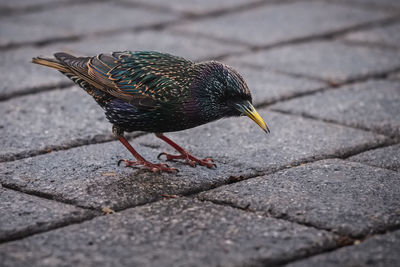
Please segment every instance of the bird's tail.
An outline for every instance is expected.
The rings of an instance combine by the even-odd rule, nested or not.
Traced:
[[[32,63],[33,63],[46,66],[52,68],[53,68],[65,73],[65,72],[69,72],[69,69],[62,63],[56,59],[44,58],[38,57],[34,57],[36,58],[32,58]]]

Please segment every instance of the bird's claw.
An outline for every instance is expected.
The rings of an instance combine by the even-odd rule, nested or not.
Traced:
[[[209,158],[199,159],[195,157],[188,153],[186,153],[179,155],[173,155],[163,152],[156,157],[160,160],[161,156],[165,156],[167,161],[173,161],[179,159],[184,159],[191,167],[195,167],[198,165],[205,166],[209,168],[214,168],[218,167],[216,165],[211,158]]]
[[[179,170],[175,168],[171,167],[164,163],[156,164],[150,162],[144,161],[132,161],[124,159],[122,159],[118,161],[118,167],[122,161],[123,162],[124,162],[126,167],[134,167],[140,165],[141,165],[146,169],[151,171],[155,173],[167,172],[170,173],[175,172],[179,172]]]

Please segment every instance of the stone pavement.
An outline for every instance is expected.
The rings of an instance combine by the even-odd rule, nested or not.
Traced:
[[[186,0],[92,0],[88,1],[66,0],[0,0],[0,142],[0,266],[284,266],[400,266],[400,2],[396,0]],[[244,76],[253,94],[254,103],[271,128],[271,134],[266,135],[247,118],[225,119],[192,129],[167,135],[196,155],[213,157],[219,167],[214,170],[200,167],[194,168],[176,162],[170,164],[180,169],[179,174],[154,174],[146,171],[116,166],[118,159],[129,157],[128,151],[114,139],[102,110],[85,92],[54,71],[30,63],[31,57],[64,51],[85,56],[115,50],[156,50],[183,56],[196,61],[217,59],[233,66]],[[148,160],[155,161],[159,152],[172,150],[151,134],[131,133],[128,138]],[[104,214],[112,209],[114,214]]]

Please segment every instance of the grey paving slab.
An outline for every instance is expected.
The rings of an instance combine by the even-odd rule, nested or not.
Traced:
[[[72,266],[142,266],[232,266],[274,264],[335,247],[337,238],[330,233],[271,218],[267,218],[251,213],[207,203],[177,199],[155,203],[124,211],[120,213],[96,218],[90,221],[34,236],[18,241],[0,245],[0,257],[4,266]]]
[[[115,165],[120,158],[131,158],[128,151],[117,141],[94,145],[90,145],[0,164],[0,183],[31,192],[39,192],[50,195],[57,199],[87,207],[98,208],[108,206],[114,209],[120,209],[160,199],[163,194],[189,194],[255,175],[272,172],[284,167],[307,161],[329,157],[342,156],[379,145],[387,141],[383,136],[363,131],[307,119],[259,110],[270,126],[272,133],[267,135],[248,118],[234,118],[219,121],[178,133],[169,133],[168,136],[198,157],[213,157],[219,167],[214,170],[201,167],[194,168],[178,163],[169,164],[180,169],[179,174],[155,174],[142,170],[135,170]],[[133,139],[132,144],[145,158],[153,162],[157,162],[156,156],[163,151],[174,153],[172,149],[152,134]]]
[[[233,64],[233,67],[243,76],[252,93],[253,100],[253,104],[257,105],[264,104],[269,104],[283,99],[292,97],[307,93],[311,93],[327,86],[328,85],[322,82],[305,78],[299,78],[278,73],[273,72],[259,68],[249,67],[242,64]]]
[[[81,221],[94,216],[94,212],[69,205],[18,192],[13,190],[5,189],[0,186],[0,242],[7,241],[11,239],[23,237],[25,235],[47,230],[59,226]]]
[[[0,78],[2,82],[0,86],[0,99],[8,98],[21,93],[27,92],[27,90],[33,91],[33,89],[38,90],[42,87],[55,87],[62,83],[68,82],[60,75],[46,68],[35,65],[31,63],[32,57],[36,56],[43,50],[30,48],[26,48],[24,49],[6,51],[0,51]],[[20,76],[23,75],[23,78]]]
[[[337,266],[349,267],[358,266],[372,266],[377,267],[398,266],[400,261],[399,246],[400,248],[400,231],[395,231],[384,235],[376,236],[368,239],[360,244],[355,246],[345,247],[329,253],[326,253],[295,262],[284,266],[288,267],[317,266],[328,266],[326,267]]]
[[[384,73],[400,67],[400,57],[398,52],[385,50],[377,48],[351,45],[347,45],[338,41],[322,41],[318,42],[306,43],[289,46],[263,51],[229,59],[227,61],[233,63],[236,61],[248,64],[263,66],[270,69],[300,75],[324,79],[333,83],[337,83],[379,73]]]
[[[226,0],[222,1],[202,0],[175,0],[166,2],[162,0],[152,0],[148,1],[142,0],[122,0],[123,2],[135,4],[136,3],[144,4],[151,7],[160,8],[174,12],[179,12],[184,14],[193,15],[203,15],[212,12],[219,12],[229,10],[234,8],[238,8],[257,3],[262,3],[264,0]]]
[[[347,160],[359,162],[370,165],[393,170],[400,171],[400,144],[395,145],[382,148],[367,151],[351,157]]]
[[[400,136],[400,108],[399,104],[400,98],[400,83],[381,80],[379,81],[371,81],[364,83],[360,83],[336,90],[327,91],[322,93],[317,93],[308,97],[304,97],[281,103],[274,105],[273,109],[281,110],[295,113],[299,113],[319,118],[334,121],[348,125],[365,128],[392,136]]]
[[[400,8],[400,2],[397,0],[352,0],[352,2],[365,5],[367,7],[372,7],[389,8],[387,9],[396,8]],[[347,0],[342,0],[345,1]]]
[[[383,231],[400,225],[400,208],[398,204],[400,200],[400,177],[399,173],[379,168],[375,168],[358,163],[338,160],[326,160],[281,171],[270,175],[258,177],[230,185],[223,186],[210,191],[201,193],[200,198],[234,205],[240,207],[263,212],[267,215],[314,226],[320,229],[328,229],[339,234],[353,237],[364,236],[374,232]]]
[[[49,150],[64,148],[112,139],[111,125],[106,121],[104,112],[90,96],[80,88],[73,87],[61,90],[57,90],[19,97],[6,101],[2,102],[0,106],[0,114],[2,114],[2,119],[0,123],[0,161],[10,160],[37,154]],[[54,75],[60,75],[55,72]]]
[[[2,10],[5,9],[8,11],[15,9],[19,9],[24,8],[24,9],[29,8],[35,8],[39,6],[41,7],[45,5],[51,5],[55,3],[59,4],[60,3],[66,3],[75,1],[73,0],[1,0],[0,3],[0,7]]]
[[[310,2],[299,2],[275,5],[267,5],[263,7],[219,17],[180,25],[175,27],[176,30],[199,34],[203,34],[228,40],[234,40],[254,46],[262,46],[303,37],[333,32],[345,28],[387,17],[387,13],[380,11],[368,11],[358,8],[339,5],[332,3],[312,1]]]
[[[93,34],[97,32],[104,32],[153,25],[175,20],[175,16],[165,12],[156,12],[146,9],[122,7],[111,3],[87,3],[78,5],[71,5],[61,8],[46,10],[30,13],[1,17],[0,22],[2,26],[0,30],[1,39],[0,46],[30,42],[35,42],[50,39]]]
[[[387,78],[398,81],[399,79],[400,81],[400,72],[395,72],[397,73],[394,73],[388,76],[390,77]]]
[[[28,48],[9,50],[0,52],[0,78],[2,82],[0,86],[0,97],[7,97],[11,96],[15,93],[21,93],[28,89],[53,86],[69,80],[53,70],[32,64],[31,58],[39,55],[50,56],[55,52],[64,51],[80,55],[94,55],[99,53],[116,51],[133,50],[153,50],[171,53],[194,60],[199,60],[207,58],[212,58],[218,55],[241,51],[243,47],[231,44],[225,44],[199,37],[192,36],[188,37],[180,34],[163,31],[159,32],[146,32],[118,34],[120,35],[88,38],[82,41],[61,43],[48,46],[41,48]]]
[[[344,36],[344,39],[348,41],[373,45],[377,44],[378,45],[382,45],[395,48],[400,48],[400,23],[395,23],[397,24],[392,24],[384,27],[380,27],[367,30],[359,31],[350,33]]]

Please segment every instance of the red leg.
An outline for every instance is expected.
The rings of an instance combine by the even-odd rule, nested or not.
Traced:
[[[170,167],[166,164],[154,164],[146,160],[137,152],[134,149],[129,143],[123,136],[119,136],[118,138],[121,143],[129,150],[136,159],[136,161],[130,161],[125,159],[121,159],[118,163],[118,166],[121,162],[125,162],[125,163],[127,167],[131,166],[135,166],[142,165],[147,169],[153,172],[164,172],[162,171],[169,172],[175,172],[179,171],[175,168]]]
[[[197,164],[208,167],[209,168],[216,167],[216,165],[211,158],[199,159],[195,157],[181,147],[177,144],[165,136],[161,133],[157,133],[156,136],[161,139],[167,143],[180,153],[180,155],[173,155],[163,152],[158,155],[159,159],[162,155],[166,156],[167,161],[170,161],[178,159],[183,159],[192,167],[196,167]]]

